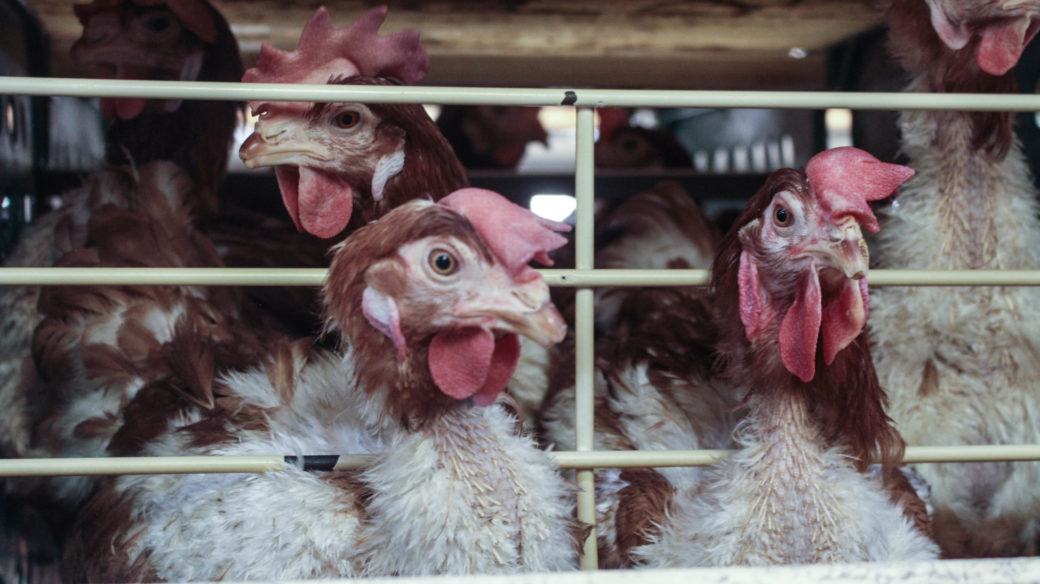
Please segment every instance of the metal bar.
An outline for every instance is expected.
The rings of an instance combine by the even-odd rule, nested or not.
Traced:
[[[575,320],[575,414],[576,450],[583,452],[593,451],[594,446],[593,396],[594,346],[594,291],[584,286],[576,291]],[[578,107],[576,123],[576,158],[575,181],[576,204],[575,247],[575,266],[580,273],[594,270],[594,108]],[[594,472],[590,468],[576,472],[577,492],[577,518],[591,527],[584,544],[581,565],[582,570],[597,570],[598,566]]]
[[[0,477],[148,474],[256,473],[282,470],[291,465],[285,455],[264,456],[211,456],[0,459]],[[569,469],[701,466],[714,464],[733,452],[728,450],[624,451],[590,451],[554,451],[546,453],[559,467]],[[1019,445],[907,446],[903,463],[950,463],[1040,460],[1040,444]],[[379,455],[340,455],[332,470],[343,471],[359,469],[373,462]]]
[[[605,106],[814,109],[839,108],[885,110],[1040,111],[1040,95],[1022,94],[958,94],[875,92],[725,91],[576,89],[548,88],[476,88],[464,87],[280,84],[18,77],[0,76],[0,94],[69,96],[74,97],[127,97],[247,101],[252,100],[332,102],[355,101],[392,103],[487,104],[534,106],[573,105],[579,107],[601,107]]]
[[[321,286],[328,270],[317,268],[50,268],[17,268],[0,268],[0,285],[193,285],[248,286]],[[629,286],[702,286],[710,282],[709,270],[563,269],[539,269],[548,285],[572,287]],[[872,270],[867,278],[872,286],[1040,286],[1040,270]]]
[[[610,468],[704,466],[715,464],[734,450],[645,451],[599,451],[589,452],[567,451],[549,452],[561,468]],[[903,459],[903,463],[949,463],[1040,460],[1040,444],[1021,445],[970,445],[948,446],[907,446]]]
[[[185,285],[218,286],[321,286],[328,270],[320,268],[151,268],[67,267],[63,268],[0,268],[0,285]]]
[[[944,270],[872,269],[867,277],[870,286],[1040,286],[1040,270]],[[550,286],[600,287],[598,286],[703,286],[710,282],[710,270],[680,270],[599,269],[592,271],[547,269],[540,272]]]
[[[0,459],[0,477],[26,476],[105,475],[185,473],[253,473],[284,469],[284,456],[178,456],[174,457],[134,457],[27,459]]]

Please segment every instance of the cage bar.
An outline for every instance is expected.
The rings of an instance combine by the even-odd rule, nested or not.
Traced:
[[[580,453],[594,450],[594,426],[593,415],[594,405],[593,372],[595,359],[594,350],[594,296],[592,288],[584,287],[576,290],[575,335],[575,413],[576,448]],[[575,265],[579,273],[593,271],[594,265],[594,108],[581,107],[577,110],[575,189],[576,196]],[[592,526],[585,540],[581,563],[582,570],[593,570],[598,568],[597,534],[596,529],[595,478],[592,469],[582,469],[575,474],[578,486],[577,505],[577,519]]]
[[[593,442],[592,389],[593,354],[592,327],[594,311],[592,289],[599,286],[696,286],[708,283],[707,270],[596,270],[593,265],[593,108],[605,106],[732,108],[1013,111],[1040,111],[1040,95],[738,91],[675,91],[525,88],[492,88],[261,84],[0,77],[0,94],[84,97],[125,97],[233,100],[316,101],[542,106],[567,105],[577,107],[577,160],[574,177],[578,202],[576,233],[576,270],[541,269],[548,285],[576,287],[576,450],[546,453],[562,468],[577,469],[579,519],[595,524],[592,468],[713,465],[731,450],[654,451],[595,451]],[[1040,582],[1040,562],[1028,559],[752,568],[738,568],[481,577],[487,582],[618,582],[645,579],[649,582],[685,582],[694,577],[703,582],[848,582],[865,580],[1007,582]],[[325,269],[165,268],[1,268],[0,285],[180,285],[321,286]],[[0,460],[0,477],[119,474],[268,472],[288,468],[285,455]],[[874,270],[869,277],[871,286],[1040,286],[1040,270]],[[914,463],[1040,460],[1040,445],[909,446],[903,462]],[[340,455],[333,470],[353,470],[370,463],[377,455]],[[583,569],[597,568],[595,533],[586,541]],[[402,584],[423,579],[371,579]]]
[[[74,97],[135,97],[155,99],[251,100],[329,102],[357,101],[375,103],[422,103],[433,104],[547,106],[570,105],[578,107],[656,107],[810,109],[933,110],[1008,111],[1040,111],[1040,95],[1020,94],[953,94],[886,92],[871,93],[859,92],[678,90],[634,90],[527,88],[487,88],[432,86],[395,86],[391,87],[348,85],[242,83],[13,77],[0,75],[0,93],[12,95],[44,95]]]

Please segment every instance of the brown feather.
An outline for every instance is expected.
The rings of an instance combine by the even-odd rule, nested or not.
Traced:
[[[292,347],[286,342],[278,342],[263,357],[264,367],[270,382],[284,403],[291,403],[295,388],[296,371]]]
[[[167,431],[170,421],[184,412],[190,407],[190,403],[184,396],[184,392],[171,386],[166,379],[149,383],[140,389],[122,409],[122,424],[109,443],[108,450],[113,456],[128,456],[139,455],[144,445]]]
[[[104,380],[103,389],[114,387],[122,387],[130,383],[138,375],[145,372],[116,348],[106,344],[96,343],[83,346],[80,350],[87,380]]]
[[[101,558],[91,551],[98,549],[120,549],[132,544],[138,534],[127,537],[127,533],[133,524],[133,514],[137,504],[132,493],[105,487],[89,502],[77,517],[73,528],[75,532],[90,533],[89,541],[71,537],[65,549],[63,561],[63,581],[69,582],[156,581],[156,575],[146,569],[146,556],[139,557],[135,563],[128,563],[125,555],[109,554]]]
[[[648,543],[665,522],[669,507],[676,491],[669,481],[654,469],[644,468],[640,469],[626,469],[620,473],[620,479],[628,484],[619,492],[618,511],[615,518],[617,537],[617,551],[622,562],[618,567],[628,567],[634,564],[631,552],[633,548]]]
[[[113,433],[118,423],[118,419],[111,413],[104,414],[106,415],[87,419],[77,425],[74,430],[73,434],[76,439],[88,439],[107,438]]]
[[[889,498],[897,507],[901,509],[904,515],[914,526],[920,532],[929,539],[934,539],[933,525],[925,503],[920,497],[909,480],[897,466],[890,466],[882,470],[882,479],[884,488],[889,492]]]
[[[120,351],[132,362],[143,363],[160,350],[160,344],[154,333],[132,314],[127,314],[117,332],[117,344]]]
[[[213,384],[216,366],[213,348],[208,338],[203,337],[198,329],[181,322],[172,341],[163,346],[162,356],[169,365],[171,371],[181,383],[171,383],[170,387],[178,392],[189,401],[206,409],[212,409],[214,405]]]

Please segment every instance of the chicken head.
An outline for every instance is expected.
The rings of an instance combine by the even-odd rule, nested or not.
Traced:
[[[393,353],[400,367],[416,366],[425,369],[437,389],[452,400],[470,400],[480,406],[491,404],[513,374],[520,352],[518,335],[523,335],[546,347],[563,339],[567,325],[550,301],[548,285],[526,262],[545,258],[545,253],[563,245],[567,240],[555,232],[567,229],[566,225],[545,221],[489,190],[463,189],[438,202],[412,201],[395,209],[379,220],[357,231],[336,249],[325,291],[330,327],[343,329],[353,345],[365,346],[373,331],[394,347]],[[519,252],[502,256],[503,249]],[[363,261],[367,264],[362,270],[356,265]]]
[[[275,165],[283,200],[298,229],[326,239],[340,233],[350,221],[355,201],[381,207],[386,182],[400,173],[404,165],[404,129],[378,112],[377,108],[355,103],[328,103],[254,101],[249,104],[258,118],[254,132],[242,145],[239,154],[247,168]],[[256,67],[247,70],[242,81],[269,83],[345,83],[388,84],[387,78],[413,84],[423,78],[429,66],[429,57],[418,41],[418,32],[410,30],[382,36],[377,33],[387,14],[386,7],[376,7],[345,28],[334,29],[328,13],[322,6],[305,26],[295,51],[283,51],[264,44]],[[426,117],[430,128],[435,127],[420,105],[405,108],[413,118]]]
[[[740,314],[749,342],[770,342],[775,334],[785,369],[808,383],[814,376],[818,340],[822,335],[824,360],[828,363],[859,334],[865,323],[868,309],[868,291],[865,277],[868,267],[868,250],[861,231],[861,224],[872,231],[878,231],[878,223],[867,203],[887,197],[914,174],[912,168],[881,162],[866,152],[851,147],[828,150],[810,159],[804,174],[789,169],[775,172],[759,195],[770,199],[757,202],[761,213],[740,228],[739,292]]]
[[[93,75],[105,78],[195,81],[199,79],[207,44],[216,41],[218,26],[214,10],[200,0],[96,0],[92,3],[75,5],[75,12],[84,28],[82,35],[72,46],[71,55],[75,62],[87,68]],[[140,115],[148,104],[144,98],[102,98],[102,114],[109,118],[129,119]],[[181,100],[153,100],[154,108],[162,113],[174,111],[181,106]]]
[[[284,205],[299,230],[324,238],[332,237],[344,229],[351,218],[357,184],[376,203],[381,202],[387,181],[401,171],[404,163],[405,132],[398,126],[387,124],[367,105],[356,103],[319,103],[301,116],[267,116],[269,112],[265,103],[258,112],[260,119],[254,132],[241,146],[240,155],[248,168],[274,166]]]
[[[1040,2],[1033,0],[991,0],[967,2],[960,0],[926,0],[930,11],[932,26],[945,44],[952,50],[960,50],[972,44],[978,66],[984,71],[992,75],[1003,75],[1016,65],[1024,49],[1040,29]]]

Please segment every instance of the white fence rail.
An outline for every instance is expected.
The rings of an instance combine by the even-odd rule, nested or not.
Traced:
[[[298,85],[0,77],[0,94],[228,100],[321,101],[542,106],[568,105],[577,108],[575,189],[577,201],[576,270],[541,270],[550,285],[576,287],[576,451],[550,453],[562,467],[577,469],[579,518],[592,524],[595,516],[591,469],[598,467],[704,465],[717,461],[726,451],[597,452],[593,450],[592,382],[593,360],[593,286],[706,285],[709,276],[705,270],[595,270],[593,263],[593,145],[595,108],[604,106],[809,109],[1040,111],[1040,95],[800,92],[687,91],[324,85]],[[995,564],[982,562],[876,566],[808,567],[794,569],[689,571],[631,574],[552,575],[553,581],[608,582],[620,577],[658,582],[689,578],[696,571],[699,581],[826,581],[831,582],[897,579],[905,582],[931,580],[941,574],[942,580],[984,582],[1040,581],[1040,562],[1011,562]],[[141,268],[99,269],[71,268],[0,268],[0,285],[87,285],[120,284],[169,285],[318,286],[326,271],[309,269]],[[259,457],[202,457],[98,459],[0,460],[0,476],[193,472],[261,472],[285,468],[285,456]],[[869,276],[871,286],[1040,286],[1040,271],[998,270],[959,271],[875,270]],[[906,461],[1040,460],[1040,445],[907,447]],[[371,459],[367,456],[343,455],[335,468],[355,468]],[[583,568],[596,568],[595,536],[588,538]],[[540,575],[504,578],[503,582],[542,582]]]

